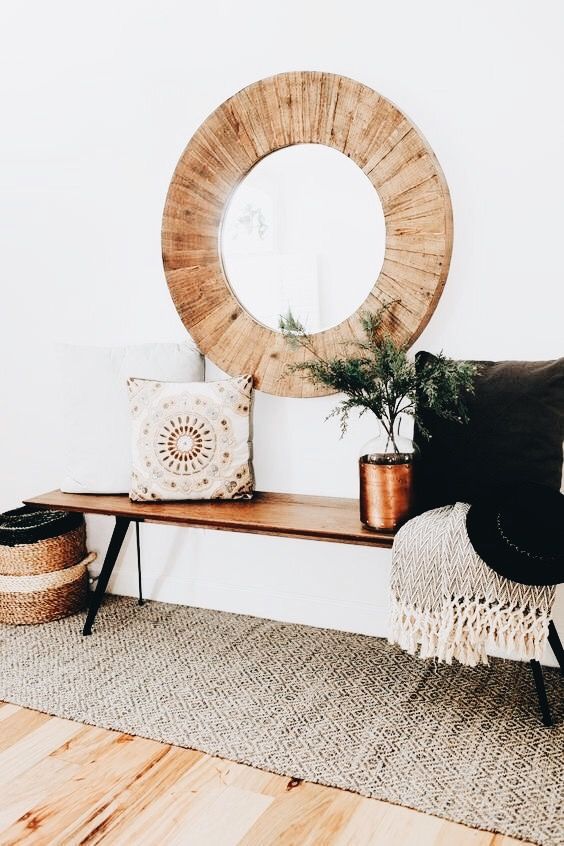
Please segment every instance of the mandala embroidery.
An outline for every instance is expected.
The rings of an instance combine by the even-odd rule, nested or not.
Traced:
[[[195,414],[178,415],[162,424],[156,434],[155,443],[155,450],[156,456],[161,465],[168,471],[178,475],[190,474],[203,470],[210,462],[214,456],[216,448],[216,437],[212,427],[206,419]]]

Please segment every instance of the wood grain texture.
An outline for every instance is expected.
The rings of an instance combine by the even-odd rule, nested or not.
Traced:
[[[86,727],[42,715],[41,744],[37,744],[37,721],[28,717],[29,733],[10,742],[8,719],[0,722],[0,739],[12,761],[23,759],[14,778],[6,778],[0,812],[0,844],[39,846],[66,844],[160,846],[164,843],[195,846],[342,846],[532,846],[512,838],[477,830],[402,807],[316,784],[301,782],[200,753],[93,727]]]
[[[37,764],[28,768],[2,788],[2,800],[0,804],[0,833],[4,830],[9,828],[26,815],[28,810],[45,801],[56,789],[69,780],[79,770],[75,765],[63,762],[48,755],[40,760]]]
[[[45,715],[40,715],[45,718],[40,725],[17,739],[8,736],[12,741],[0,754],[0,793],[20,775],[28,770],[61,745],[80,730],[80,724],[58,718],[50,718]],[[2,736],[9,730],[8,719],[2,723]]]
[[[448,274],[453,239],[452,210],[446,181],[432,149],[410,120],[388,100],[365,85],[341,76],[318,72],[297,72],[281,74],[252,84],[223,103],[205,120],[187,145],[174,172],[166,200],[162,229],[163,264],[170,292],[181,319],[204,353],[230,375],[253,373],[256,388],[271,394],[300,397],[332,393],[330,389],[315,388],[299,374],[289,372],[286,365],[306,353],[291,351],[279,333],[255,321],[238,302],[224,274],[220,255],[219,236],[225,206],[236,186],[260,159],[283,147],[300,143],[319,143],[335,148],[354,161],[364,172],[380,196],[386,223],[386,247],[383,267],[367,299],[355,313],[336,326],[314,335],[316,351],[329,356],[339,353],[339,344],[359,336],[359,313],[396,299],[401,302],[387,316],[383,327],[399,342],[411,345],[426,326],[436,306]]]
[[[288,537],[390,548],[393,542],[393,534],[369,530],[360,523],[358,501],[354,499],[261,492],[257,492],[251,501],[234,501],[150,502],[144,503],[132,502],[127,495],[72,494],[53,491],[25,500],[26,504],[69,511],[129,517],[133,520],[256,534]]]
[[[48,721],[48,716],[39,712],[26,709],[17,708],[16,710],[9,710],[14,706],[6,705],[5,708],[9,709],[3,718],[2,732],[0,734],[0,759],[4,750],[12,746],[19,740],[25,737]]]

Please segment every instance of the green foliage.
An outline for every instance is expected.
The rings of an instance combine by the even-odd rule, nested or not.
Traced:
[[[392,301],[375,313],[365,312],[361,315],[363,338],[347,344],[347,355],[324,360],[318,355],[311,337],[307,334],[303,325],[290,311],[279,319],[279,327],[287,341],[293,348],[304,348],[309,354],[308,360],[289,366],[294,371],[300,371],[314,384],[333,389],[345,395],[328,417],[339,417],[342,436],[347,430],[351,412],[357,410],[361,415],[370,410],[380,420],[389,437],[393,440],[394,424],[399,414],[409,414],[416,420],[423,434],[428,435],[422,420],[422,414],[426,408],[443,418],[463,423],[468,421],[466,399],[473,391],[473,383],[477,368],[469,362],[457,362],[441,354],[431,357],[416,371],[415,362],[408,358],[406,347],[396,343],[383,327],[384,314],[395,306],[397,301]]]

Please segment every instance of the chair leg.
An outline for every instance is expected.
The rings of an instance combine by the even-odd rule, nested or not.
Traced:
[[[533,674],[542,717],[543,724],[548,727],[553,725],[553,723],[550,708],[547,697],[542,667],[540,663],[536,660],[533,659],[530,661]]]
[[[144,605],[144,602],[142,590],[142,579],[141,564],[140,541],[140,526],[139,521],[135,521],[136,541],[137,560],[138,580],[138,605],[140,606]]]
[[[564,675],[564,649],[555,625],[552,619],[549,623],[548,636],[548,640],[559,665],[561,675]]]

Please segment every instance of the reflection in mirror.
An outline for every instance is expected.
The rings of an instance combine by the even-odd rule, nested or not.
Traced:
[[[220,247],[224,271],[234,294],[242,305],[256,320],[273,329],[278,329],[279,316],[291,310],[310,334],[335,326],[355,312],[373,287],[381,270],[385,248],[385,222],[379,196],[362,170],[344,154],[332,148],[317,144],[299,144],[278,150],[259,161],[237,186],[225,211],[220,236]]]

